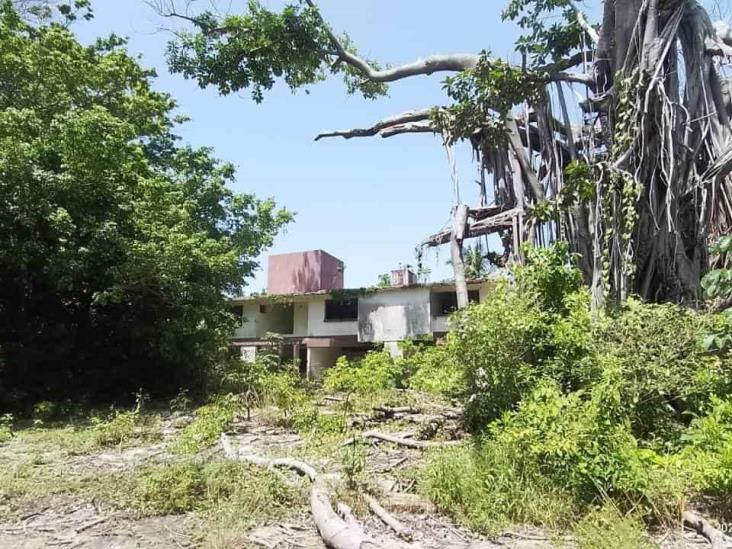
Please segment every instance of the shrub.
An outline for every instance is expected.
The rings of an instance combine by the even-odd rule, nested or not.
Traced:
[[[408,350],[402,360],[409,365],[407,370],[413,372],[408,380],[409,387],[418,390],[451,398],[463,395],[466,391],[464,369],[454,360],[454,355],[446,345],[413,346]]]
[[[331,392],[341,392],[361,394],[372,394],[378,391],[395,388],[401,385],[404,380],[401,370],[387,351],[369,351],[362,359],[355,361],[350,361],[344,356],[338,358],[336,365],[325,372],[324,383],[324,390]]]
[[[464,369],[468,398],[466,417],[473,429],[481,429],[503,412],[513,408],[538,379],[540,372],[534,365],[543,360],[550,340],[549,319],[534,303],[503,282],[492,292],[484,303],[467,308],[457,315],[455,330],[448,335],[448,349]]]
[[[60,410],[58,404],[50,401],[40,401],[33,405],[33,419],[45,423],[46,423],[58,418]]]
[[[95,445],[104,447],[105,446],[121,445],[133,438],[135,428],[139,415],[137,411],[131,411],[115,412],[111,418],[105,420],[97,417],[92,418],[93,430],[94,435],[93,438]]]
[[[203,406],[196,411],[194,419],[180,434],[172,447],[175,452],[187,454],[194,454],[207,447],[217,442],[220,436],[232,423],[237,412],[240,408],[240,403],[234,395],[222,395],[214,398],[212,402]]]
[[[12,438],[13,434],[12,430],[14,419],[13,415],[9,413],[4,413],[0,418],[0,443],[6,442]]]
[[[254,521],[257,517],[273,515],[293,504],[295,494],[276,473],[243,463],[226,461],[210,463],[186,462],[153,466],[144,469],[136,478],[132,496],[132,505],[144,514],[151,515],[177,514],[192,511],[213,512],[220,513],[220,506],[231,505],[233,512],[249,521]]]
[[[587,514],[574,528],[575,533],[579,547],[586,549],[651,549],[658,546],[649,540],[642,520],[636,516],[632,515],[623,516],[612,505],[608,504]]]
[[[557,242],[552,246],[541,248],[529,246],[524,247],[525,265],[514,268],[514,275],[521,294],[536,302],[540,310],[550,313],[565,315],[567,311],[566,297],[582,289],[582,279],[580,271],[572,265],[567,244],[563,242]]]
[[[556,485],[549,479],[541,475],[533,463],[523,460],[508,447],[479,442],[474,446],[464,446],[433,451],[428,456],[418,475],[418,489],[442,510],[464,525],[480,532],[492,535],[513,524],[532,524],[556,528],[567,526],[574,516],[574,504],[571,493]]]
[[[727,395],[730,390],[732,364],[728,358],[705,352],[701,345],[701,339],[709,328],[711,320],[707,315],[673,305],[644,304],[630,299],[625,306],[599,327],[597,332],[598,358],[596,364],[596,377],[589,382],[596,383],[613,371],[623,405],[636,437],[663,450],[678,446],[680,433],[694,416],[703,413],[711,395]]]
[[[497,445],[523,460],[533,464],[544,475],[557,485],[571,490],[580,501],[590,502],[599,496],[617,491],[628,493],[640,493],[645,482],[645,477],[636,455],[637,443],[630,431],[629,425],[618,414],[619,401],[613,385],[598,385],[590,395],[577,392],[564,395],[555,382],[543,381],[520,404],[517,410],[506,414],[489,428],[489,444]]]

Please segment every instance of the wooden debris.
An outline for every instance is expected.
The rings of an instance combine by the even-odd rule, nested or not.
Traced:
[[[445,447],[458,445],[462,441],[436,441],[412,440],[385,433],[374,431],[367,431],[361,434],[362,438],[384,441],[409,448],[418,449],[425,449]],[[345,441],[341,446],[346,446],[354,443],[354,437]]]
[[[682,520],[683,524],[705,538],[710,542],[712,549],[724,549],[732,547],[732,543],[728,542],[726,537],[723,532],[712,526],[707,520],[693,512],[689,511],[682,512]]]
[[[413,541],[413,533],[411,529],[384,509],[374,497],[367,494],[363,496],[372,512],[381,520],[395,532],[398,536],[406,541]]]
[[[291,459],[269,459],[252,455],[241,455],[233,449],[230,439],[226,434],[221,434],[221,441],[225,456],[229,459],[236,459],[267,467],[285,467],[307,476],[312,482],[310,497],[311,512],[316,526],[325,545],[333,549],[379,549],[381,545],[366,535],[361,528],[342,519],[334,510],[328,491],[320,477],[312,466],[302,461]]]

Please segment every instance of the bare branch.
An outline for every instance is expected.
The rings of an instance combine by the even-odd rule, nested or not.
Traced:
[[[432,132],[435,131],[429,119],[432,108],[404,112],[403,114],[391,117],[378,122],[369,128],[354,129],[342,131],[333,131],[321,133],[315,137],[315,141],[328,137],[342,137],[348,139],[355,137],[369,137],[377,135],[384,137],[389,137],[398,133]],[[414,123],[422,123],[418,126]],[[396,127],[400,130],[395,132]]]
[[[375,82],[389,82],[417,75],[427,75],[437,72],[451,71],[456,72],[475,67],[479,60],[479,56],[475,54],[460,54],[434,55],[403,66],[381,70],[377,70],[355,54],[350,53],[331,29],[325,20],[321,17],[324,26],[334,47],[337,51],[337,57],[360,71],[369,80]],[[313,0],[305,0],[311,8],[319,9]]]
[[[595,44],[599,44],[599,35],[595,28],[592,27],[586,19],[583,13],[575,1],[571,0],[569,3],[574,10],[576,14],[577,21],[580,26],[587,34]]]

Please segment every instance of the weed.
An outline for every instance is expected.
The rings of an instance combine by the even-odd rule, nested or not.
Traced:
[[[643,521],[638,517],[631,515],[622,516],[610,503],[589,513],[578,522],[574,529],[578,544],[581,549],[651,549],[657,546],[648,539]]]
[[[346,485],[348,489],[355,490],[362,481],[362,477],[366,464],[366,456],[364,444],[359,437],[354,437],[350,443],[341,448],[341,460],[346,481]]]
[[[13,415],[9,413],[4,413],[0,418],[0,443],[7,442],[12,438],[13,434],[13,425],[14,419]]]
[[[231,424],[240,406],[239,402],[235,396],[231,394],[217,397],[210,403],[199,408],[196,412],[193,422],[186,426],[172,446],[173,451],[184,454],[194,454],[207,447],[217,442],[220,436]]]
[[[575,515],[575,505],[571,494],[555,485],[529,464],[523,464],[521,458],[502,448],[487,444],[474,447],[466,446],[434,451],[429,454],[425,464],[418,472],[418,490],[434,502],[438,508],[455,518],[459,523],[483,533],[494,534],[513,524],[531,524],[556,529],[568,526]]]
[[[146,515],[158,515],[173,514],[195,511],[222,518],[225,514],[236,515],[243,522],[251,523],[259,518],[284,515],[296,500],[296,491],[290,487],[275,473],[244,463],[228,461],[224,462],[204,463],[196,461],[186,461],[177,463],[153,466],[143,469],[136,477],[130,505]]]

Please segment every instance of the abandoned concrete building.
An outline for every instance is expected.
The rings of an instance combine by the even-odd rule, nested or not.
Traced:
[[[457,307],[454,283],[421,284],[409,268],[391,271],[390,286],[352,289],[344,289],[344,266],[342,261],[321,250],[269,256],[267,294],[234,298],[231,303],[236,315],[242,319],[231,342],[244,360],[254,361],[258,349],[272,345],[272,333],[277,336],[279,350],[283,358],[298,362],[301,372],[311,378],[317,377],[324,369],[334,365],[339,355],[355,358],[380,345],[394,354],[399,352],[398,343],[406,339],[438,339],[447,332],[449,316]],[[491,286],[489,279],[469,280],[468,288],[471,303],[483,301]]]

